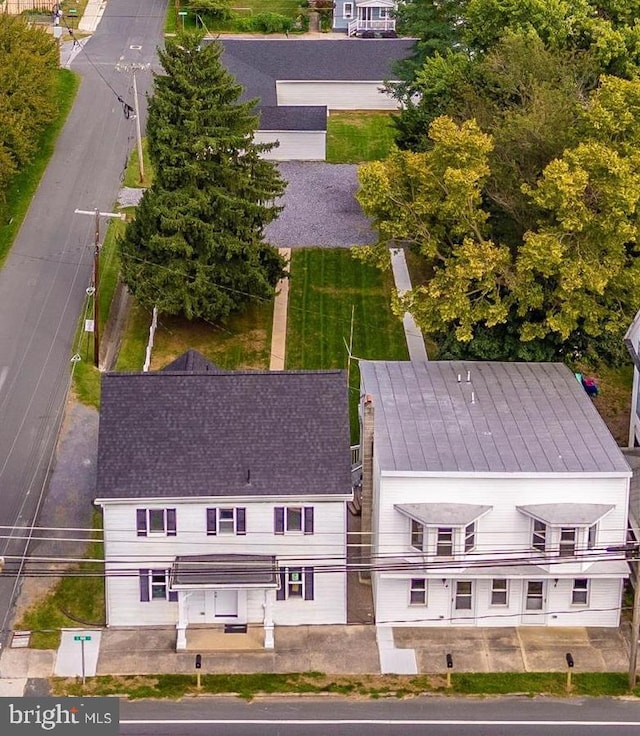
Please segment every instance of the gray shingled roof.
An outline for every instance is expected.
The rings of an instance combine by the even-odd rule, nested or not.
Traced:
[[[408,362],[360,361],[362,392],[373,396],[377,461],[383,471],[421,471],[441,473],[593,473],[630,474],[629,466],[592,402],[569,369],[562,364],[446,361]]]
[[[237,496],[292,496],[345,494],[351,493],[348,401],[345,371],[282,372],[176,373],[107,374],[103,376],[99,430],[97,498]]]
[[[258,130],[263,131],[270,131],[296,130],[303,131],[327,131],[327,106],[268,106],[259,109],[260,119]]]
[[[194,349],[190,349],[184,353],[162,369],[163,372],[170,372],[174,373],[178,372],[199,373],[223,373],[227,372],[209,361],[200,353]]]
[[[259,98],[263,106],[273,106],[277,105],[276,80],[357,81],[382,81],[393,77],[392,68],[394,63],[411,55],[414,43],[412,39],[352,39],[322,40],[224,39],[221,43],[224,49],[222,62],[244,88],[243,99]]]

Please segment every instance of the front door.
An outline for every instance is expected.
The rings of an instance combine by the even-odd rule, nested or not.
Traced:
[[[530,580],[525,582],[524,601],[524,611],[522,617],[522,624],[542,626],[546,625],[546,620],[545,607],[546,599],[545,582],[541,580]]]
[[[214,602],[214,614],[216,618],[225,617],[234,618],[238,617],[238,590],[213,590]]]
[[[469,619],[473,619],[474,615],[474,608],[473,585],[472,581],[458,580],[453,582],[454,587],[453,591],[452,610],[452,624],[470,625]]]

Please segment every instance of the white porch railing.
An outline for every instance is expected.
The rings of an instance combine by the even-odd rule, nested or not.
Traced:
[[[348,24],[348,35],[351,36],[355,35],[360,32],[367,30],[380,31],[395,31],[395,19],[379,19],[373,20],[355,19]]]

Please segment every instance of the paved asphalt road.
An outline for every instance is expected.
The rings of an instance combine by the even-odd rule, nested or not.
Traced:
[[[482,735],[501,736],[574,736],[594,734],[623,736],[638,733],[640,726],[640,703],[633,701],[582,699],[558,700],[543,698],[460,699],[433,697],[403,700],[351,701],[330,697],[310,699],[259,699],[251,703],[228,698],[201,698],[172,703],[155,701],[122,702],[120,712],[120,733],[127,736],[276,736],[395,736],[429,735],[434,736]]]
[[[83,76],[75,106],[57,143],[56,150],[5,266],[0,272],[0,529],[0,552],[7,560],[6,574],[0,577],[0,639],[5,640],[16,587],[16,566],[26,544],[25,531],[15,530],[10,539],[6,528],[30,526],[38,510],[46,484],[69,381],[74,332],[90,282],[94,225],[93,218],[74,214],[74,209],[110,211],[115,203],[124,166],[135,135],[134,120],[126,120],[118,96],[133,105],[131,72],[117,70],[116,65],[154,63],[167,0],[110,0],[97,31],[74,60],[72,68]],[[139,93],[143,96],[150,83],[152,74],[147,71],[137,75]]]

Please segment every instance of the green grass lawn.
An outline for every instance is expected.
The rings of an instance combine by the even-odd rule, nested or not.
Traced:
[[[86,555],[87,561],[67,570],[61,579],[47,596],[24,613],[15,625],[15,629],[32,631],[30,646],[37,649],[47,649],[58,648],[61,628],[77,627],[80,621],[87,625],[104,625],[105,615],[104,588],[104,564],[100,562],[91,562],[92,559],[98,560],[104,558],[103,545],[101,540],[102,514],[95,509],[93,516],[93,541],[88,544]],[[73,617],[66,616],[65,611]]]
[[[73,379],[73,389],[76,396],[80,401],[95,408],[99,408],[100,372],[94,367],[93,333],[84,332],[84,320],[92,318],[92,300],[87,298],[84,313],[80,315],[73,351],[80,355],[81,360],[75,365]],[[113,219],[107,224],[100,255],[99,323],[102,338],[105,338],[105,328],[118,279],[119,269],[119,262],[115,239],[124,231],[126,223],[120,220]],[[106,226],[101,222],[101,228]]]
[[[238,17],[243,18],[261,13],[275,13],[287,16],[295,19],[301,12],[299,0],[239,0],[231,3],[232,12]],[[210,18],[205,14],[199,13],[200,18],[204,21],[206,31],[213,32],[232,32],[236,31],[234,19],[223,21],[217,21]],[[165,33],[174,33],[182,29],[183,18],[177,15],[178,9],[174,1],[169,3],[165,28]],[[180,8],[188,13],[184,18],[184,30],[202,29],[201,21],[197,18],[195,13],[187,8]]]
[[[331,163],[357,163],[383,159],[387,156],[394,141],[395,134],[390,112],[368,111],[331,111],[327,123],[327,161]]]
[[[35,157],[29,165],[12,178],[6,193],[6,206],[2,207],[3,221],[0,225],[0,267],[6,257],[21,226],[33,197],[55,148],[55,144],[74,102],[80,80],[79,76],[68,70],[60,69],[58,73],[58,114],[42,134]]]
[[[369,359],[407,360],[408,354],[402,323],[390,311],[391,274],[382,274],[379,270],[352,257],[350,249],[306,249],[293,250],[291,262],[291,277],[288,315],[286,368],[291,369],[314,369],[347,368],[352,316],[353,313],[353,357]],[[357,441],[358,433],[357,406],[359,391],[359,374],[357,362],[353,360],[350,371],[350,407],[352,442]]]

